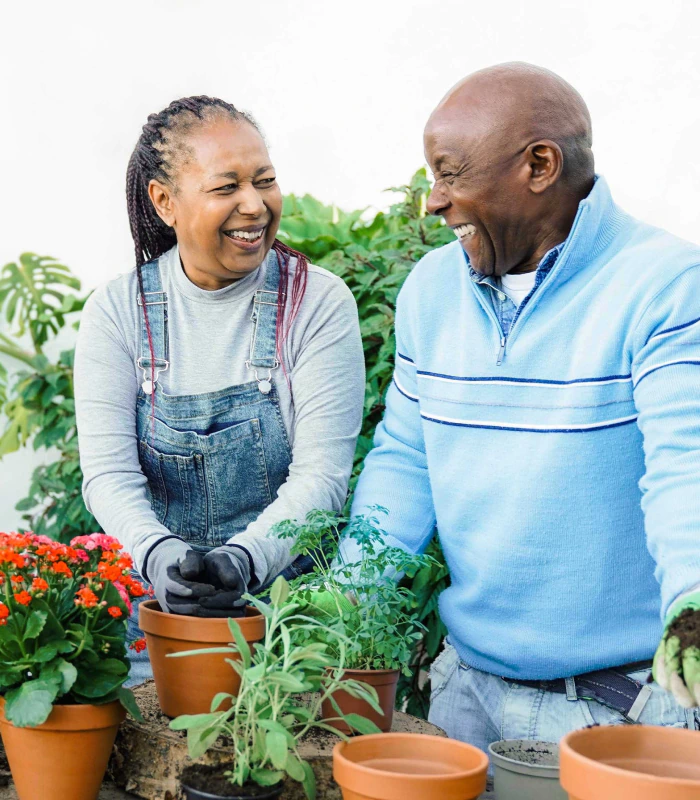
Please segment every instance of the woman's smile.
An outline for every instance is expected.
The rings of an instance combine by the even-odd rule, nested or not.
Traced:
[[[247,252],[254,252],[260,249],[264,242],[264,236],[268,225],[235,228],[222,231],[228,240],[236,247]]]

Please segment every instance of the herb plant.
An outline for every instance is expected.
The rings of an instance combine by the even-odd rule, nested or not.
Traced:
[[[399,576],[413,577],[421,569],[433,565],[433,557],[409,553],[399,548],[385,546],[376,513],[383,513],[385,509],[377,508],[371,516],[358,516],[350,519],[328,511],[312,510],[303,523],[288,521],[277,524],[270,534],[295,540],[291,554],[311,556],[315,566],[312,573],[300,576],[292,583],[296,599],[307,604],[307,613],[316,615],[329,626],[335,626],[349,639],[344,658],[347,669],[372,670],[397,669],[409,676],[412,652],[426,629],[418,619],[416,598],[410,590],[396,581]],[[339,545],[341,525],[345,525],[343,534],[355,547],[360,560],[345,561]],[[330,639],[330,647],[334,650],[334,640]]]
[[[5,697],[4,714],[17,727],[34,727],[46,721],[55,702],[63,704],[103,704],[118,699],[135,717],[139,715],[132,693],[122,686],[129,672],[126,645],[126,630],[132,597],[142,596],[146,590],[131,575],[132,561],[114,538],[99,534],[74,538],[69,546],[44,537],[30,534],[0,533],[0,691]]]
[[[234,641],[231,645],[173,654],[169,657],[195,656],[206,653],[221,653],[240,656],[240,660],[228,660],[241,679],[238,696],[220,692],[212,699],[211,714],[182,715],[170,723],[173,730],[187,730],[189,754],[193,758],[200,758],[222,735],[231,740],[234,753],[231,769],[225,773],[231,784],[241,787],[250,781],[262,786],[275,786],[286,776],[302,783],[308,798],[315,799],[315,777],[312,767],[300,757],[298,746],[303,736],[313,728],[325,729],[344,738],[331,724],[340,718],[318,719],[322,702],[339,687],[348,642],[344,637],[317,620],[300,613],[300,603],[288,601],[291,587],[279,576],[271,588],[269,605],[249,595],[243,596],[266,617],[266,637],[251,650],[235,621],[230,620],[229,625]],[[343,690],[368,702],[372,708],[379,711],[375,689],[362,683],[342,681]],[[320,633],[336,643],[337,658],[330,654],[328,642],[310,641],[302,646],[293,644],[292,631],[304,631],[314,640]],[[375,725],[359,715],[349,714],[341,717],[361,733],[379,733]],[[308,703],[301,697],[302,693],[316,693]],[[227,700],[232,704],[229,709],[219,710]]]

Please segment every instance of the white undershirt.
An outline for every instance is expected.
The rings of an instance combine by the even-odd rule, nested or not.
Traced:
[[[519,274],[508,274],[501,276],[500,281],[502,290],[512,301],[517,308],[526,297],[527,297],[534,287],[537,272],[534,270],[530,272]]]

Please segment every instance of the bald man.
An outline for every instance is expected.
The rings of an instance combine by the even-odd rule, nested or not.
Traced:
[[[633,219],[615,204],[605,180],[594,172],[590,115],[580,95],[557,75],[530,65],[508,64],[481,71],[460,82],[436,108],[425,127],[425,153],[435,178],[427,210],[443,216],[457,240],[423,257],[408,278],[398,298],[396,318],[396,368],[384,415],[355,493],[354,515],[377,505],[387,508],[386,543],[421,553],[437,530],[451,575],[451,586],[440,596],[440,611],[449,633],[446,647],[432,667],[431,719],[451,736],[484,748],[503,737],[556,741],[570,730],[592,724],[641,723],[700,728],[700,603],[700,294],[700,248]],[[687,630],[680,640],[667,628],[673,619]],[[655,651],[658,683],[647,682]],[[344,544],[344,557],[353,561],[352,545]]]

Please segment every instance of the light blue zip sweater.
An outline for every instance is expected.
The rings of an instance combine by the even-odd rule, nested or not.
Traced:
[[[387,542],[417,552],[424,550],[437,528],[451,574],[451,586],[440,596],[440,612],[458,653],[466,664],[505,677],[548,680],[653,657],[662,632],[661,616],[678,595],[700,581],[700,248],[634,219],[614,204],[604,179],[598,178],[590,195],[580,205],[573,228],[555,264],[527,302],[511,328],[500,365],[502,331],[487,295],[473,282],[465,255],[458,241],[431,252],[417,264],[399,295],[396,320],[397,353],[394,380],[387,394],[385,415],[357,486],[353,515],[379,504],[390,510],[383,524]],[[345,558],[354,558],[346,543]]]

